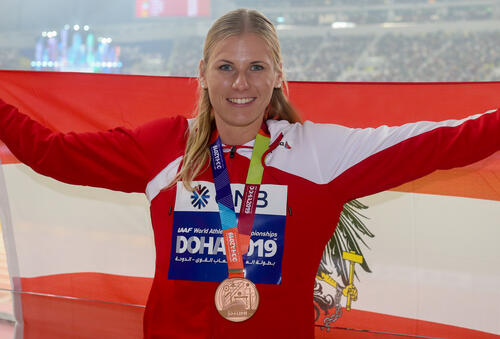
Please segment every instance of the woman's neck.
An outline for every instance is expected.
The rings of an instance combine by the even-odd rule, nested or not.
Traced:
[[[263,121],[256,121],[249,125],[245,126],[231,126],[221,122],[216,121],[217,129],[222,143],[226,145],[242,145],[250,141],[254,140],[260,129]]]

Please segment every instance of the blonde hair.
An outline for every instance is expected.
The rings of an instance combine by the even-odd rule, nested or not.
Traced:
[[[261,13],[255,10],[243,9],[238,9],[227,13],[215,21],[207,33],[203,50],[203,62],[207,65],[215,45],[219,42],[231,36],[240,35],[244,33],[255,33],[266,42],[272,53],[275,68],[281,70],[282,59],[280,46],[276,31],[272,23]],[[181,169],[180,169],[172,185],[180,179],[188,190],[193,190],[192,185],[194,178],[208,166],[210,155],[208,146],[212,132],[215,127],[215,123],[207,88],[199,88],[199,99],[197,107],[198,112],[188,137]],[[282,86],[274,89],[267,112],[266,119],[286,120],[290,122],[301,122],[300,117],[296,109],[292,106],[284,92],[283,87],[288,91],[288,87],[283,74]]]

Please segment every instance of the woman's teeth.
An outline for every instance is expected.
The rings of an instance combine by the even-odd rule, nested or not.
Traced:
[[[254,100],[254,98],[229,98],[228,100],[233,103],[240,104],[245,104],[250,102]]]

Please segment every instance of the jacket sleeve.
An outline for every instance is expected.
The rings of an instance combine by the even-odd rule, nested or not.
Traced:
[[[284,129],[282,143],[290,145],[290,149],[281,151],[274,156],[273,163],[298,176],[316,183],[329,185],[330,192],[338,198],[347,201],[389,189],[426,175],[438,169],[448,169],[467,165],[487,157],[500,149],[500,111],[492,110],[485,113],[472,116],[459,120],[450,120],[438,122],[423,121],[394,127],[383,126],[376,128],[355,129],[333,124],[318,124],[306,122],[302,125],[296,124]]]
[[[480,160],[492,154],[500,149],[500,111],[492,110],[485,113],[476,115],[460,120],[450,120],[439,122],[431,122],[425,121],[407,124],[397,127],[382,126],[375,129],[343,129],[342,143],[345,155],[334,166],[335,170],[330,181],[333,189],[337,191],[342,190],[346,196],[345,201],[383,191],[400,185],[406,182],[419,178],[439,169],[448,169],[464,166]]]
[[[54,132],[20,112],[14,107],[0,100],[0,138],[18,159],[39,173],[67,183],[99,187],[126,192],[144,192],[147,183],[153,175],[152,170],[150,149],[154,142],[154,133],[157,124],[150,123],[133,130],[122,128],[116,128],[108,131],[87,133],[64,133]]]

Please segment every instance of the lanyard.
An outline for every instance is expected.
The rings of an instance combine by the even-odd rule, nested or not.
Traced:
[[[239,221],[237,221],[227,168],[226,165],[221,141],[219,136],[209,147],[211,156],[211,166],[216,192],[216,199],[219,209],[219,213],[223,234],[228,268],[229,278],[244,277],[244,267],[243,256],[248,250],[255,213],[258,194],[263,175],[264,166],[262,166],[261,159],[263,155],[269,147],[270,137],[261,129],[256,137],[251,159],[247,175],[241,208],[239,217]]]

